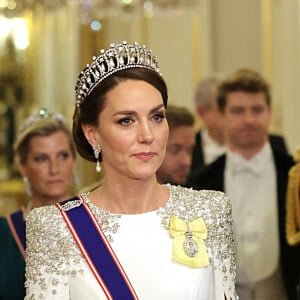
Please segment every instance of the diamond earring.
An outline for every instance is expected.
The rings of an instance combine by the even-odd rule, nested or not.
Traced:
[[[97,144],[93,146],[94,155],[97,161],[96,166],[96,172],[99,173],[101,172],[101,166],[99,160],[99,156],[101,152],[101,149],[100,144]]]
[[[32,196],[31,186],[27,176],[26,176],[22,178],[24,179],[23,180],[25,187],[25,191],[28,197],[31,198]]]

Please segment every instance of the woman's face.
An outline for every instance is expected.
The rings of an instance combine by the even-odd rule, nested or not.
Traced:
[[[146,82],[139,80],[126,80],[107,93],[106,103],[104,109],[99,116],[99,125],[97,128],[87,125],[83,127],[85,134],[91,145],[99,143],[102,148],[102,157],[105,170],[105,174],[113,173],[134,179],[146,179],[154,175],[164,159],[169,129],[165,116],[165,110],[162,97],[159,91],[154,87]]]
[[[75,162],[70,147],[68,138],[65,132],[61,131],[58,131],[48,136],[35,136],[31,138],[29,145],[29,152],[27,158],[26,163],[19,166],[22,177],[27,176],[31,187],[33,199],[36,200],[43,200],[47,202],[55,202],[63,200],[68,196],[69,189],[73,180],[73,171],[75,166]]]

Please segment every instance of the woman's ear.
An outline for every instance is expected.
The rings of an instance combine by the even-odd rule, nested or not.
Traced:
[[[99,143],[99,139],[97,129],[95,126],[87,124],[82,124],[82,130],[85,136],[85,137],[91,146],[95,146],[94,145]]]
[[[23,164],[19,163],[18,166],[19,171],[23,178],[27,176],[26,168]]]

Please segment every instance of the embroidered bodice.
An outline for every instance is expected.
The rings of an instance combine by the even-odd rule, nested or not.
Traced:
[[[234,288],[235,270],[234,243],[233,239],[231,205],[229,199],[221,192],[203,190],[201,191],[167,185],[170,190],[170,197],[167,203],[156,211],[137,215],[119,215],[111,213],[93,205],[89,200],[87,194],[81,194],[81,199],[88,204],[112,246],[138,294],[140,299],[154,299],[151,290],[156,290],[155,299],[181,299],[179,290],[186,294],[184,299],[224,299],[224,295],[229,299],[236,299]],[[27,218],[26,286],[28,291],[25,299],[49,299],[49,295],[54,299],[82,299],[80,294],[87,299],[104,299],[100,289],[85,261],[57,207],[53,205],[34,209]],[[172,261],[172,239],[169,234],[169,221],[171,216],[176,216],[187,221],[192,221],[200,217],[204,219],[207,229],[207,237],[205,244],[210,263],[208,267],[194,269],[176,262]]]

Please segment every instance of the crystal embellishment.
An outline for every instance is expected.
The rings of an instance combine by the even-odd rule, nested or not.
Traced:
[[[61,209],[64,211],[68,211],[74,208],[78,207],[82,204],[82,200],[80,199],[77,199],[69,201],[62,205],[61,204]]]
[[[86,65],[86,68],[79,74],[75,88],[76,96],[76,106],[79,107],[80,105],[86,98],[98,85],[102,81],[109,76],[119,71],[127,69],[139,67],[153,70],[161,75],[157,59],[150,49],[146,49],[145,45],[140,46],[137,42],[128,45],[126,40],[119,44],[111,44],[108,50],[101,49],[99,57],[94,56],[92,62]]]

